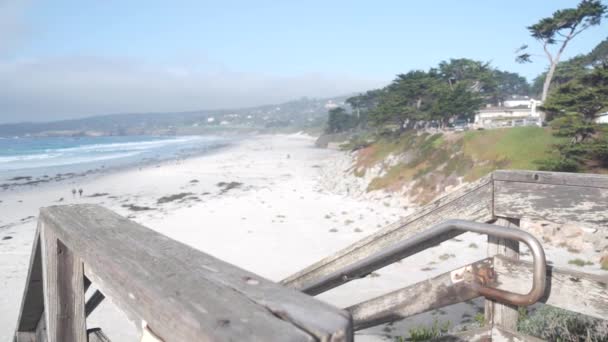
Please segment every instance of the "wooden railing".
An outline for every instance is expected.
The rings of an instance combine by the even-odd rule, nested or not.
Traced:
[[[352,329],[350,315],[302,293],[279,285],[173,240],[96,205],[77,205],[43,208],[40,213],[38,231],[33,250],[33,257],[15,339],[17,341],[82,342],[88,339],[85,320],[85,283],[89,280],[131,317],[146,321],[154,333],[164,341],[340,341],[352,341]]]
[[[488,258],[421,282],[341,310],[316,300],[305,293],[316,294],[362,276],[378,268],[460,234],[461,230],[447,230],[418,244],[413,243],[428,235],[432,227],[454,219],[494,224],[503,227],[500,232],[518,228],[520,218],[548,220],[559,223],[575,222],[598,230],[608,238],[608,176],[519,171],[498,171],[428,205],[404,219],[312,265],[277,284],[182,244],[119,216],[108,210],[95,205],[59,206],[42,209],[16,334],[15,341],[89,341],[106,339],[100,329],[86,330],[86,317],[106,295],[132,318],[146,321],[153,332],[163,341],[352,341],[354,331],[385,322],[403,319],[420,313],[486,295],[486,326],[459,336],[453,335],[451,340],[486,340],[517,336],[521,339],[536,340],[516,333],[517,307],[507,298],[490,296],[480,288],[495,289],[523,294],[531,290],[534,272],[531,263],[518,260],[519,244],[512,240],[513,234],[488,236]],[[603,319],[608,317],[608,277],[569,271],[546,266],[544,292],[539,301],[555,306]],[[85,304],[85,291],[91,282],[99,289]],[[386,250],[396,250],[395,246],[407,247],[402,254],[390,254]]]
[[[415,239],[426,232],[431,227],[451,219],[458,219],[489,223],[520,230],[519,223],[522,218],[560,223],[576,223],[592,229],[598,229],[603,239],[608,239],[608,176],[600,175],[521,171],[497,171],[485,177],[427,205],[408,217],[381,230],[283,280],[281,284],[295,289],[304,290],[324,278],[345,270],[404,241]],[[353,306],[347,309],[353,316],[356,331],[370,326],[367,322],[379,323],[403,319],[428,311],[479,297],[480,293],[471,290],[471,284],[478,278],[499,289],[523,293],[529,290],[532,283],[532,265],[519,259],[519,244],[515,241],[488,236],[488,258]],[[557,307],[603,319],[608,318],[608,275],[600,276],[551,267],[547,266],[545,292],[540,301]],[[486,327],[464,337],[464,340],[485,340],[489,337],[507,336],[515,331],[518,317],[517,306],[488,298],[485,307]],[[463,231],[452,231],[436,239],[435,244],[457,236]],[[469,280],[453,276],[467,273],[472,275]]]

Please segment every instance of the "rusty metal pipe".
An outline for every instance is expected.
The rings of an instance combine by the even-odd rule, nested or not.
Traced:
[[[536,302],[543,296],[546,285],[546,261],[544,251],[539,241],[532,235],[522,230],[464,220],[449,220],[434,226],[428,230],[368,257],[357,261],[337,271],[316,280],[300,288],[301,291],[310,295],[317,295],[355,279],[361,278],[374,271],[409,256],[436,245],[453,237],[468,231],[510,240],[514,240],[522,242],[528,246],[532,254],[534,262],[533,269],[533,280],[532,289],[526,294],[519,294],[480,285],[471,285],[483,296],[487,298],[510,304],[524,306],[530,305]]]

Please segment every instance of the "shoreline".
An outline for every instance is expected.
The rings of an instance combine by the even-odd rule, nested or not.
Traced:
[[[12,174],[11,178],[5,178],[2,184],[0,184],[0,196],[3,192],[16,191],[22,189],[26,191],[42,186],[46,186],[76,179],[80,179],[86,181],[91,177],[101,176],[137,169],[186,160],[208,154],[220,152],[222,149],[227,148],[241,140],[251,138],[248,136],[238,136],[233,139],[224,141],[215,145],[202,147],[199,149],[184,153],[180,151],[176,151],[173,155],[162,158],[152,158],[148,157],[117,165],[112,165],[108,167],[104,164],[96,166],[86,167],[87,171],[57,173],[53,176],[49,176],[50,172],[43,172],[36,168],[4,171]],[[69,164],[65,165],[53,166],[48,169],[67,169],[71,166],[75,168],[82,168],[83,164]],[[33,170],[38,170],[32,174],[40,173],[44,175],[40,176],[31,175]],[[95,164],[93,162],[84,164]]]

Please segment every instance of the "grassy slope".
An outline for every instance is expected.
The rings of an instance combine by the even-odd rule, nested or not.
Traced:
[[[363,176],[367,169],[382,162],[390,155],[408,156],[395,165],[385,168],[384,176],[373,179],[368,187],[369,191],[381,189],[398,192],[405,184],[415,182],[410,194],[420,203],[426,203],[444,190],[446,186],[458,184],[458,178],[463,176],[465,181],[473,181],[496,169],[537,169],[535,161],[545,158],[551,153],[552,145],[558,141],[551,133],[549,129],[534,127],[520,127],[515,128],[443,134],[425,134],[417,135],[411,131],[396,139],[380,139],[370,146],[360,150],[354,170],[354,175]]]

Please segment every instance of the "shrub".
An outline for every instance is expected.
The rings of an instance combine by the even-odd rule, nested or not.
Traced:
[[[593,265],[593,262],[582,260],[584,259],[577,258],[575,259],[569,260],[568,263],[569,264],[575,265],[580,267]]]
[[[557,308],[545,305],[526,318],[520,319],[518,323],[518,331],[525,334],[538,337],[550,341],[571,342],[580,341],[608,341],[608,321],[598,319]]]
[[[431,327],[423,326],[414,327],[409,330],[409,341],[425,341],[439,337],[446,333],[451,325],[450,321],[445,322],[441,325],[436,319]],[[405,341],[401,336],[395,341]]]

